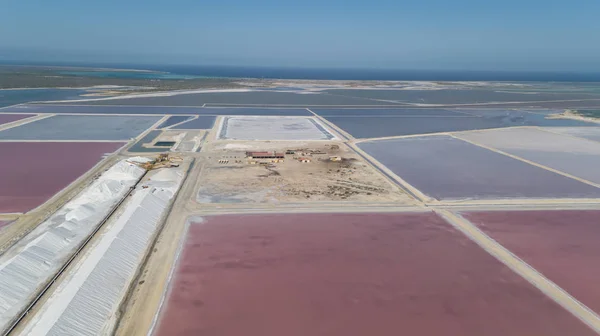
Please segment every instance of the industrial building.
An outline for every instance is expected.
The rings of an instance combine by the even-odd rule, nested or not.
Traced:
[[[280,152],[269,151],[266,151],[262,152],[246,152],[246,154],[247,158],[252,159],[283,159],[285,158],[285,154]]]

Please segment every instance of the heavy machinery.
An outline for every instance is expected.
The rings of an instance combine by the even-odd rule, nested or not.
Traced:
[[[181,157],[169,156],[169,154],[163,153],[164,154],[159,154],[157,158],[151,161],[145,162],[138,165],[147,170],[150,170],[162,168],[178,167],[180,162],[183,160]]]

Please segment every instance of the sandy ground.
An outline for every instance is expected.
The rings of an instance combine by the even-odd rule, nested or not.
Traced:
[[[201,178],[201,186],[196,200],[200,203],[257,203],[343,201],[386,202],[396,202],[405,203],[410,202],[410,198],[389,184],[364,164],[356,161],[339,162],[319,161],[304,164],[296,161],[288,160],[292,162],[277,164],[272,168],[255,165],[243,165],[224,167],[210,167]]]
[[[339,143],[312,143],[305,147],[298,147],[272,142],[270,148],[277,147],[281,150],[297,148],[306,148],[294,154],[286,155],[285,162],[268,165],[249,164],[247,159],[244,152],[231,150],[218,151],[206,160],[206,169],[200,177],[197,201],[202,204],[269,203],[332,202],[384,202],[402,204],[412,203],[411,198],[384,178],[344,145]],[[229,143],[219,148],[241,148],[234,143]],[[303,163],[294,158],[307,157],[312,161]],[[330,161],[331,156],[340,156],[342,161]],[[325,154],[309,154],[311,149]],[[227,160],[228,164],[219,163],[219,160]]]
[[[0,218],[0,228],[1,228],[8,225],[12,223],[12,220],[7,220],[9,219],[4,220]]]

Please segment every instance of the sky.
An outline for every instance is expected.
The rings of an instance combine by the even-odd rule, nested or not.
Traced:
[[[393,0],[315,0],[293,1],[259,0],[114,0],[92,1],[70,0],[0,0],[0,58],[5,60],[120,63],[353,68],[457,70],[600,71],[600,0],[509,0],[497,1],[467,0],[425,0],[415,1]]]

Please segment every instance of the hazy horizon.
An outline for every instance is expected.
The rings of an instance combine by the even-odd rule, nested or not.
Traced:
[[[217,62],[211,63],[175,62],[145,61],[135,62],[131,60],[109,59],[104,58],[96,60],[89,58],[70,57],[61,54],[55,57],[39,57],[40,51],[35,53],[37,57],[31,57],[27,54],[17,54],[0,51],[0,66],[38,66],[76,68],[102,68],[120,70],[161,71],[156,68],[161,67],[172,67],[191,68],[195,67],[202,68],[218,67],[226,69],[256,69],[325,70],[384,71],[426,72],[449,72],[496,73],[592,73],[596,74],[600,73],[600,68],[591,70],[551,69],[530,69],[506,68],[498,69],[461,67],[449,68],[420,67],[416,68],[399,67],[353,66],[341,66],[331,65],[327,66],[285,65],[250,64],[246,65],[234,63],[221,64]]]
[[[600,22],[595,16],[600,10],[600,2],[591,0],[568,3],[556,0],[506,1],[500,3],[463,0],[448,2],[441,0],[427,0],[416,3],[403,1],[377,0],[367,2],[352,0],[323,2],[311,0],[291,4],[268,0],[248,2],[237,0],[196,2],[192,0],[131,2],[108,1],[93,3],[62,0],[51,2],[24,0],[6,2],[0,15],[0,30],[11,33],[0,35],[0,60],[83,62],[97,63],[164,64],[327,68],[506,71],[547,71],[568,72],[600,71]]]

